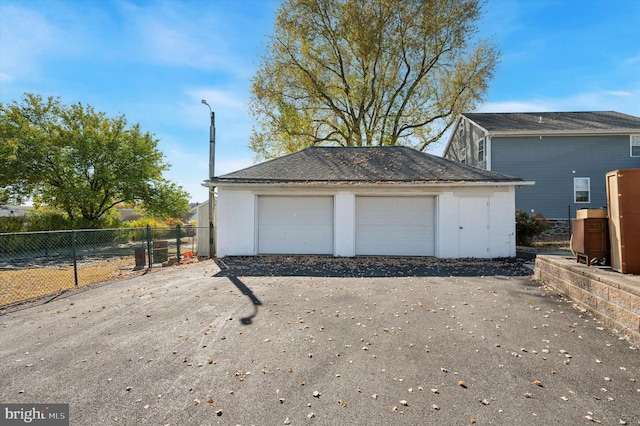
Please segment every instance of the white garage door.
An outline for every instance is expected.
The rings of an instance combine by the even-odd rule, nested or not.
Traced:
[[[435,197],[356,197],[356,255],[363,255],[433,256],[435,252]]]
[[[260,196],[258,201],[258,254],[333,254],[333,197]]]

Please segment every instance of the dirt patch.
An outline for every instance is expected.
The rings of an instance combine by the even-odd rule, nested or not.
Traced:
[[[53,294],[75,288],[74,270],[73,265],[56,263],[56,264],[25,268],[0,270],[0,306],[10,305],[15,303]],[[92,262],[86,261],[77,266],[78,277],[77,288],[123,277],[136,272],[133,257],[124,257]]]

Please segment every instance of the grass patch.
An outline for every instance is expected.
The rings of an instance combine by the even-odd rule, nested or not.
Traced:
[[[536,242],[534,241],[531,245],[531,247],[537,250],[550,251],[570,251],[570,241],[540,241]]]

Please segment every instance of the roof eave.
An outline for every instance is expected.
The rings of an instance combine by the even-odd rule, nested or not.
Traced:
[[[329,188],[342,187],[346,185],[351,185],[363,188],[397,187],[409,188],[458,187],[462,186],[467,187],[528,186],[534,185],[535,181],[512,180],[504,181],[468,181],[470,180],[421,182],[385,181],[378,182],[362,181],[266,181],[246,180],[224,181],[209,181],[204,181],[203,186],[212,188],[217,187],[279,187],[283,188],[300,187]]]
[[[578,130],[509,130],[505,131],[501,130],[495,130],[489,131],[489,137],[517,137],[528,136],[532,137],[545,136],[582,136],[587,135],[591,136],[612,135],[617,135],[626,136],[630,134],[636,134],[640,133],[640,129],[628,128],[630,129],[618,129]]]

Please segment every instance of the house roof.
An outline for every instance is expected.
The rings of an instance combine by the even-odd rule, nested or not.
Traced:
[[[601,111],[599,112],[538,112],[516,113],[468,113],[462,114],[486,130],[497,134],[502,133],[538,133],[547,132],[551,133],[560,132],[597,133],[601,132],[606,133],[619,132],[623,133],[640,132],[640,117],[633,116],[613,111]]]
[[[394,183],[506,182],[521,183],[522,179],[465,165],[402,146],[391,147],[314,147],[258,164],[248,168],[214,178],[209,182],[214,184],[233,183]]]

